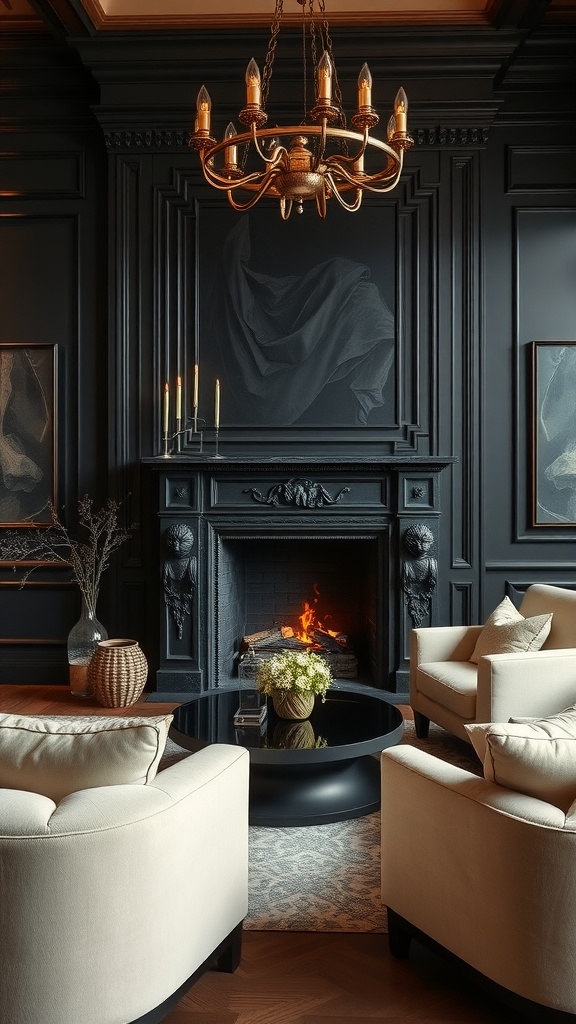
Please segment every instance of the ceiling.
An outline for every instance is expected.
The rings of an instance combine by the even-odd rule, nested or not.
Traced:
[[[43,12],[56,13],[61,23],[72,31],[82,25],[90,34],[112,30],[156,30],[181,28],[228,28],[270,25],[274,14],[274,0],[146,0],[0,0],[0,31],[42,28],[46,22]],[[465,27],[488,26],[511,17],[518,21],[536,7],[546,8],[546,20],[573,21],[576,17],[576,0],[552,0],[538,4],[533,0],[327,0],[326,15],[331,25],[407,25],[436,26],[449,25]],[[302,9],[298,0],[284,0],[284,22],[301,23]],[[315,11],[319,17],[320,4],[316,0]]]

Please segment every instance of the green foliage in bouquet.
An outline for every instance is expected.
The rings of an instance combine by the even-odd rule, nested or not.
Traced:
[[[332,681],[332,671],[326,660],[314,652],[289,650],[277,653],[259,665],[256,677],[257,686],[264,694],[269,695],[278,690],[287,690],[300,693],[309,692],[322,695],[323,701]]]

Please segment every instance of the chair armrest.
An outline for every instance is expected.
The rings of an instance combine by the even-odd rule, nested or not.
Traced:
[[[382,899],[386,905],[495,982],[534,1001],[573,1010],[576,1000],[576,981],[573,968],[574,916],[576,912],[576,832],[564,829],[565,815],[551,805],[511,792],[441,762],[422,751],[404,746],[388,749],[382,756]]]
[[[557,713],[576,701],[576,649],[559,649],[533,652],[484,656],[479,659],[476,716],[477,722],[505,722],[511,717],[540,717]]]
[[[68,795],[58,804],[32,793],[20,793],[19,823],[26,837],[0,828],[0,855],[4,888],[0,909],[0,952],[4,978],[0,991],[0,1019],[19,1024],[42,1019],[43,1024],[100,1024],[104,1021],[136,1019],[164,1001],[188,979],[245,917],[248,904],[248,806],[249,754],[245,748],[215,743],[164,770],[149,785],[122,785],[86,789]],[[5,817],[15,802],[14,794],[0,790],[0,809]],[[47,955],[56,934],[58,938],[57,956]],[[70,984],[70,978],[82,978],[82,985]]]
[[[473,652],[478,636],[484,626],[448,626],[428,627],[412,629],[410,641],[411,655],[410,659],[412,664],[416,666],[422,663],[448,661],[467,661]]]

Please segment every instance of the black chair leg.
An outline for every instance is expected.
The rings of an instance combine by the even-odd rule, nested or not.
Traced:
[[[239,965],[241,957],[242,941],[242,924],[240,923],[228,937],[230,942],[217,959],[217,965],[219,970],[229,973],[233,973]]]
[[[414,725],[417,738],[422,739],[427,739],[429,732],[430,719],[425,716],[420,712],[414,711]]]
[[[389,949],[390,948],[391,955],[397,959],[403,959],[408,956],[412,937],[409,931],[406,929],[404,919],[393,911],[387,908]]]

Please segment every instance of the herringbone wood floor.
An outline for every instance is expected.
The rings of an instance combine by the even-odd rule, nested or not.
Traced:
[[[365,1024],[369,1021],[384,1021],[388,1024],[514,1024],[511,1012],[475,986],[471,986],[454,967],[414,942],[408,959],[400,961],[390,956],[386,935],[267,932],[245,931],[241,964],[234,975],[209,970],[165,1019],[165,1024]],[[40,714],[159,714],[171,711],[175,704],[143,703],[112,711],[98,706],[92,701],[71,700],[66,687],[14,686],[0,686],[0,711]]]
[[[514,1017],[488,995],[471,987],[437,956],[414,943],[408,960],[398,961],[390,956],[386,935],[266,932],[245,932],[241,964],[234,976],[208,971],[166,1019],[164,1024],[333,1024],[365,1024],[369,1021],[385,1021],[389,1024],[489,1024],[511,1024]]]

